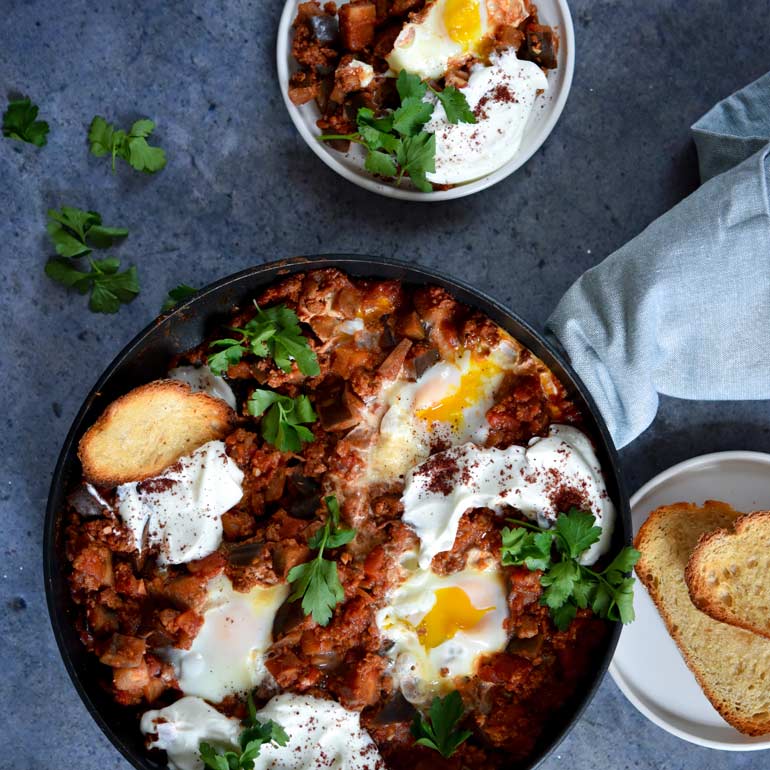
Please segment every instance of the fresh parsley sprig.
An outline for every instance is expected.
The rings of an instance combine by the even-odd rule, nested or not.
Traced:
[[[301,395],[295,398],[264,389],[255,389],[250,396],[246,406],[250,415],[257,417],[262,416],[261,427],[261,434],[266,441],[281,451],[296,452],[301,451],[303,443],[314,441],[314,435],[305,425],[315,422],[317,418],[310,401],[306,395]]]
[[[315,376],[321,373],[317,358],[307,339],[302,333],[296,313],[284,305],[277,305],[263,310],[255,303],[256,315],[240,329],[230,327],[230,331],[240,335],[240,339],[226,338],[213,341],[209,348],[223,348],[208,357],[208,365],[214,374],[222,376],[231,365],[239,362],[247,352],[259,357],[271,357],[284,372],[290,372],[292,368],[292,361],[296,361],[299,371],[307,376]]]
[[[70,259],[58,258],[49,261],[45,267],[45,273],[53,280],[67,287],[77,289],[82,295],[90,292],[89,309],[94,312],[111,314],[117,312],[121,304],[127,304],[134,300],[139,292],[139,286],[137,268],[133,266],[121,272],[119,259],[113,257],[97,260],[89,257],[90,270],[85,272],[75,267]]]
[[[49,123],[37,120],[39,109],[37,105],[33,104],[29,98],[25,97],[21,99],[11,100],[3,116],[2,127],[3,136],[22,141],[41,147],[47,144],[47,135],[49,131]]]
[[[472,733],[467,730],[455,729],[464,713],[464,709],[461,697],[457,691],[453,691],[443,698],[434,697],[430,707],[428,718],[417,712],[410,728],[411,733],[416,739],[417,744],[433,749],[446,758],[451,757],[457,749]]]
[[[148,173],[154,173],[164,168],[166,164],[166,154],[162,148],[149,145],[147,139],[155,129],[155,122],[146,118],[135,121],[129,131],[117,129],[100,116],[95,116],[90,125],[88,136],[91,153],[97,157],[112,155],[112,169],[114,174],[116,158],[121,158],[130,164],[134,169]]]
[[[47,225],[47,230],[59,255],[68,258],[84,256],[90,253],[93,248],[109,248],[115,239],[127,237],[129,231],[125,228],[103,226],[100,214],[96,212],[82,210],[74,207],[62,206],[61,211],[49,209],[48,213],[49,221]]]
[[[102,218],[97,212],[82,210],[74,207],[62,206],[60,212],[51,208],[48,212],[49,221],[46,228],[60,257],[49,260],[45,267],[45,274],[56,282],[85,294],[90,293],[89,307],[93,312],[116,313],[121,305],[129,303],[139,294],[138,270],[133,266],[120,272],[120,260],[114,256],[96,260],[89,256],[93,249],[108,248],[117,239],[126,237],[129,233],[126,228],[102,226]],[[87,256],[90,270],[86,271],[77,266],[79,259]]]
[[[167,299],[166,297],[161,308],[161,312],[166,312],[174,308],[179,303],[183,301],[197,293],[198,289],[184,284],[180,284],[168,291]]]
[[[316,623],[322,626],[328,625],[336,605],[344,599],[344,591],[340,582],[336,562],[324,558],[324,550],[328,548],[337,548],[350,542],[355,537],[356,529],[341,528],[339,506],[335,496],[326,496],[325,501],[328,512],[328,516],[323,526],[308,540],[308,546],[319,553],[310,561],[293,567],[288,574],[288,582],[295,585],[288,601],[295,601],[301,598],[303,611],[307,615],[311,614]]]
[[[426,175],[435,171],[436,142],[434,134],[423,130],[424,125],[430,120],[434,110],[434,103],[423,100],[429,89],[444,107],[447,119],[451,123],[476,123],[476,118],[463,93],[451,85],[440,92],[427,85],[417,76],[402,70],[397,78],[397,89],[401,102],[398,108],[382,116],[376,116],[373,110],[365,107],[359,108],[356,120],[358,132],[350,134],[327,134],[319,136],[320,141],[347,140],[364,145],[368,151],[365,161],[365,167],[370,173],[385,177],[396,177],[396,184],[400,183],[404,175],[408,175],[417,189],[427,193],[433,189]]]
[[[528,522],[514,521],[518,526],[512,529],[506,527],[502,531],[502,543],[501,560],[504,565],[525,565],[529,570],[543,570],[540,582],[544,590],[540,602],[549,608],[554,624],[561,630],[566,630],[579,609],[590,607],[600,617],[629,623],[634,619],[633,600],[634,577],[628,576],[641,553],[631,547],[624,547],[606,568],[599,572],[580,564],[578,559],[588,548],[599,540],[602,530],[595,523],[595,517],[591,514],[572,508],[568,514],[560,513],[553,527],[547,530]]]
[[[282,726],[270,720],[263,723],[257,719],[256,709],[252,695],[248,695],[248,717],[243,721],[244,728],[239,736],[238,743],[240,747],[240,752],[232,751],[219,752],[210,744],[206,742],[199,742],[199,754],[205,766],[211,770],[254,770],[254,760],[259,756],[262,746],[269,743],[274,743],[280,746],[285,746],[288,741],[288,735]]]

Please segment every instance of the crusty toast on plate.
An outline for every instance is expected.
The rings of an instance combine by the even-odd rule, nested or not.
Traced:
[[[719,528],[729,528],[741,514],[723,502],[707,501],[702,508],[688,502],[661,507],[652,512],[636,536],[635,545],[642,555],[635,569],[657,607],[671,635],[708,699],[725,720],[741,732],[750,735],[761,735],[770,732],[770,639],[716,620],[697,609],[691,601],[685,580],[685,570],[691,554],[703,534]]]
[[[770,511],[758,511],[738,518],[730,529],[721,528],[702,536],[690,557],[686,572],[686,580],[691,599],[699,609],[717,620],[743,628],[770,638]]]
[[[111,487],[156,476],[179,459],[209,441],[224,438],[232,429],[236,414],[224,401],[201,392],[192,392],[188,385],[174,380],[159,380],[136,388],[111,403],[96,422],[81,438],[78,451],[86,480],[98,486]]]

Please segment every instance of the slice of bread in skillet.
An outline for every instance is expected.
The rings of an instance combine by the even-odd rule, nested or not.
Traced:
[[[770,511],[758,511],[738,518],[732,529],[719,529],[702,536],[690,557],[686,572],[686,580],[692,601],[699,609],[717,620],[743,628],[770,638]]]
[[[113,402],[80,440],[78,452],[86,479],[97,486],[111,487],[156,476],[183,456],[189,454],[208,441],[224,438],[232,429],[236,414],[224,401],[201,392],[192,392],[188,385],[178,381],[160,380],[136,388]]]
[[[657,607],[669,631],[708,699],[725,720],[741,732],[750,735],[760,735],[770,732],[770,640],[748,631],[715,620],[696,608],[690,598],[685,579],[685,570],[691,554],[703,534],[718,528],[729,528],[741,514],[724,503],[708,500],[702,508],[690,503],[679,503],[659,508],[652,512],[636,536],[635,545],[642,555],[635,569]]]

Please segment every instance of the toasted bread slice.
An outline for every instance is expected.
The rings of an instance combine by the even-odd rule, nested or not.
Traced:
[[[78,452],[86,479],[97,486],[111,487],[156,476],[183,456],[189,454],[208,441],[224,438],[232,429],[235,418],[233,410],[223,401],[201,392],[192,392],[188,385],[175,380],[160,380],[136,388],[113,402],[80,440]]]
[[[733,529],[719,529],[702,536],[690,557],[685,574],[690,596],[695,606],[713,618],[770,638],[770,511],[758,511],[738,518]]]
[[[684,575],[689,558],[701,535],[714,529],[731,527],[740,514],[725,503],[708,500],[701,509],[690,503],[679,503],[659,508],[652,512],[636,536],[635,545],[642,555],[635,569],[657,607],[669,631],[708,699],[725,720],[742,733],[750,735],[761,735],[770,732],[770,640],[756,634],[715,620],[696,608],[690,599]]]

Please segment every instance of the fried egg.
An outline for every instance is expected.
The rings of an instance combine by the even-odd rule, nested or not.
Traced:
[[[456,677],[473,675],[481,656],[502,650],[508,641],[504,625],[508,612],[505,581],[500,571],[495,568],[483,570],[470,568],[445,576],[417,568],[415,559],[411,556],[411,573],[389,596],[387,605],[378,612],[376,621],[390,660],[392,677],[406,699],[413,703],[424,703],[434,696],[452,689]]]
[[[289,588],[284,584],[268,587],[256,586],[244,594],[234,590],[227,576],[221,575],[209,580],[207,601],[204,610],[204,623],[189,650],[171,648],[166,651],[166,657],[174,666],[180,688],[185,695],[197,696],[216,703],[232,693],[244,693],[264,683],[271,677],[264,664],[264,654],[272,642],[272,630],[275,614],[288,596]]]
[[[384,394],[387,409],[380,424],[378,438],[368,455],[369,481],[391,481],[404,476],[408,470],[429,456],[432,446],[454,446],[470,441],[483,445],[489,430],[486,413],[494,403],[494,396],[507,370],[512,369],[517,361],[516,349],[504,340],[486,358],[469,351],[462,351],[454,361],[441,361],[428,368],[415,382],[395,381]]]
[[[392,52],[386,57],[391,69],[396,72],[403,70],[419,75],[421,79],[439,78],[446,72],[452,60],[460,60],[467,55],[485,56],[491,46],[491,41],[497,28],[502,24],[516,25],[528,16],[522,0],[434,0],[416,18],[405,25],[395,41]]]

